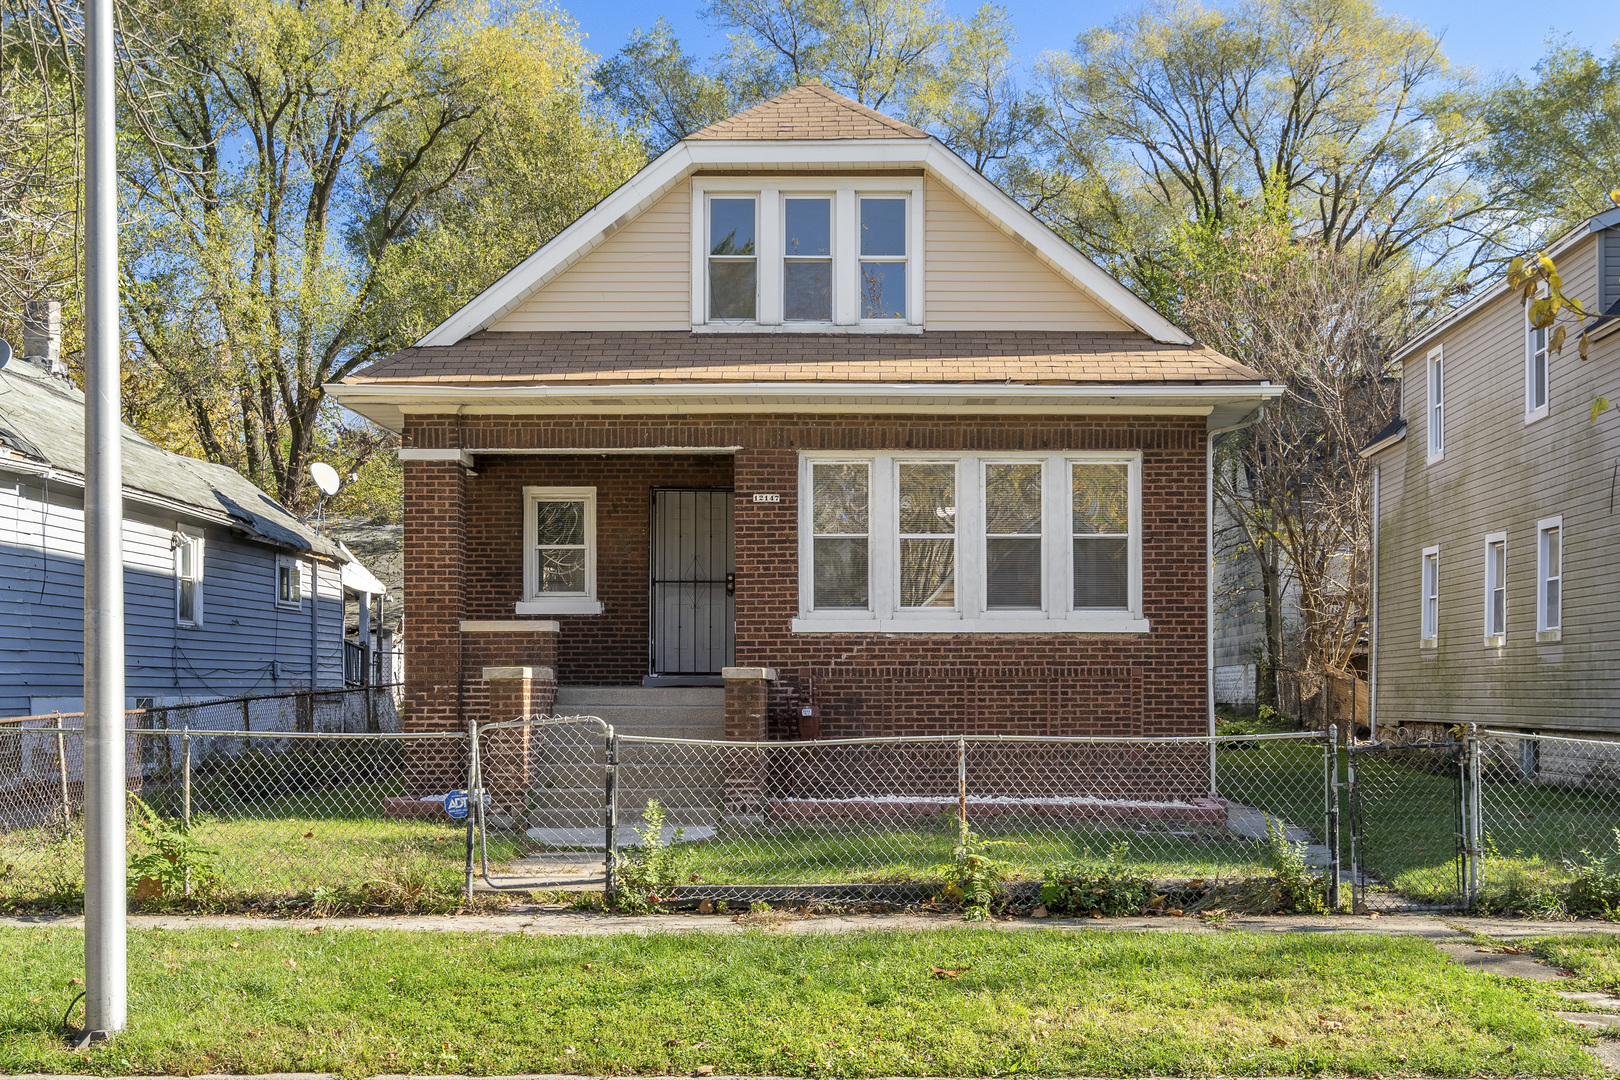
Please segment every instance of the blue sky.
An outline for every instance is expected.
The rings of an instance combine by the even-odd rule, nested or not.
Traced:
[[[1443,31],[1448,53],[1454,61],[1473,65],[1485,74],[1504,72],[1528,75],[1549,33],[1565,33],[1605,54],[1620,35],[1620,4],[1590,0],[1574,0],[1558,6],[1516,3],[1503,0],[1401,0],[1384,8]],[[702,0],[559,0],[580,23],[592,50],[606,55],[623,45],[634,28],[651,26],[661,13],[669,19],[688,51],[704,57],[722,48],[725,41],[698,17]],[[1080,29],[1107,22],[1138,5],[1132,0],[1108,0],[1084,5],[1053,0],[1004,0],[1018,32],[1020,54],[1027,63],[1049,49],[1067,49]],[[948,11],[965,16],[977,8],[978,0],[943,0]]]

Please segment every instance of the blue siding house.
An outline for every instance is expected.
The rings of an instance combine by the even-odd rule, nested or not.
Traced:
[[[384,588],[341,544],[316,532],[232,469],[162,450],[125,425],[123,435],[126,676],[130,707],[345,686],[345,605],[359,609],[357,645],[370,660],[371,601]],[[84,397],[51,358],[15,359],[0,371],[0,717],[82,709]]]

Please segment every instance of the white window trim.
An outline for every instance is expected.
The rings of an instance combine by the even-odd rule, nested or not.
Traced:
[[[1440,588],[1440,549],[1437,545],[1422,549],[1420,568],[1420,649],[1437,649],[1439,644]],[[1429,606],[1430,597],[1428,568],[1431,558],[1434,562],[1434,607],[1433,626],[1430,625]]]
[[[522,488],[524,524],[524,575],[523,598],[514,606],[517,615],[553,614],[601,614],[605,608],[596,593],[597,538],[596,533],[596,487],[529,487]],[[542,594],[538,592],[539,574],[537,504],[543,501],[584,501],[585,511],[586,589],[583,594]]]
[[[925,234],[924,187],[922,177],[788,177],[763,178],[729,177],[694,178],[692,185],[691,225],[692,330],[699,333],[920,333],[925,326]],[[788,322],[783,319],[784,199],[788,197],[823,196],[832,199],[833,322]],[[907,318],[903,320],[864,320],[859,317],[858,270],[859,259],[858,198],[887,196],[907,198]],[[757,297],[755,321],[708,319],[708,202],[715,197],[756,198]]]
[[[1536,526],[1536,554],[1537,560],[1536,595],[1537,643],[1554,643],[1561,642],[1563,602],[1567,591],[1564,587],[1567,577],[1563,545],[1563,521],[1562,514],[1538,520]],[[1550,529],[1556,529],[1559,548],[1558,552],[1559,608],[1557,626],[1550,625],[1545,605],[1547,573],[1544,536]]]
[[[1500,648],[1504,646],[1507,615],[1507,600],[1505,590],[1505,569],[1507,550],[1507,532],[1500,531],[1488,534],[1484,538],[1484,599],[1483,644],[1489,648]],[[1494,580],[1494,564],[1490,554],[1494,544],[1501,544],[1503,549],[1504,581],[1500,584],[1504,591],[1503,626],[1492,627],[1494,591],[1499,583]]]
[[[817,452],[800,454],[799,485],[799,613],[790,626],[795,633],[1049,633],[1146,634],[1152,629],[1143,608],[1142,456],[1140,452],[955,453],[891,451]],[[984,601],[983,465],[989,461],[1040,462],[1044,465],[1042,519],[1042,610],[985,610]],[[953,609],[901,609],[898,604],[898,501],[894,492],[897,462],[955,463],[957,468],[957,607]],[[1072,507],[1069,464],[1085,462],[1125,463],[1129,466],[1131,508],[1128,607],[1122,611],[1073,608]],[[813,463],[839,460],[869,462],[869,602],[867,611],[817,611],[813,608],[812,481]]]
[[[204,594],[205,546],[204,537],[186,532],[182,527],[177,526],[173,535],[172,548],[174,579],[175,618],[177,626],[189,628],[201,627],[204,623]],[[188,619],[183,616],[181,610],[181,551],[185,546],[192,549],[194,618]]]
[[[309,596],[310,575],[306,571],[304,562],[296,557],[285,555],[277,555],[275,575],[273,582],[273,595],[276,606],[285,609],[297,610],[302,608],[304,599]],[[286,601],[281,598],[280,581],[282,569],[290,567],[298,580],[299,595],[297,601]]]
[[[1444,459],[1445,382],[1443,346],[1438,346],[1427,354],[1426,370],[1426,396],[1425,400],[1427,461],[1431,464]],[[1437,402],[1435,392],[1437,380],[1440,385],[1440,396]]]
[[[1531,325],[1528,308],[1525,313],[1525,411],[1524,422],[1528,424],[1544,418],[1549,414],[1551,391],[1551,329],[1547,334],[1547,344],[1544,350],[1546,370],[1545,379],[1545,398],[1539,407],[1533,404],[1534,361],[1535,354],[1534,341],[1535,328]]]

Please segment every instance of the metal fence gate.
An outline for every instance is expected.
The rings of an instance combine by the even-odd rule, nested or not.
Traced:
[[[1466,745],[1451,741],[1407,744],[1353,743],[1339,749],[1344,763],[1340,774],[1349,810],[1348,854],[1354,906],[1356,911],[1445,909],[1463,906],[1468,898],[1465,868],[1468,853],[1465,805],[1467,769]]]

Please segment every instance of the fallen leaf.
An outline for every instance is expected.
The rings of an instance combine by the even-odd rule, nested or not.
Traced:
[[[706,915],[714,913],[714,904],[713,899],[705,898],[699,901],[697,908],[697,913]]]
[[[1501,1055],[1509,1054],[1515,1052],[1516,1048],[1515,1044],[1510,1044],[1497,1053]]]
[[[68,985],[71,986],[81,985],[84,980],[79,977],[73,977],[69,979]]]
[[[1344,1024],[1340,1021],[1322,1018],[1320,1020],[1320,1026],[1327,1030],[1343,1030]]]
[[[138,901],[162,897],[163,892],[162,884],[155,878],[142,876],[139,880],[133,893],[133,898]]]
[[[1181,917],[1185,914],[1182,908],[1170,908],[1165,911],[1166,916],[1177,917]]]
[[[715,1071],[715,1066],[711,1065],[703,1065],[697,1067],[693,1074],[697,1076],[707,1076],[712,1075]]]
[[[1289,1042],[1278,1035],[1274,1034],[1270,1038],[1270,1042],[1271,1046],[1286,1047]]]
[[[320,927],[316,927],[304,931],[304,936],[315,935],[320,932]]]
[[[693,1045],[693,1050],[700,1050],[706,1048],[711,1044],[707,1041],[702,1041]]]
[[[386,982],[391,984],[391,983],[395,982],[395,978],[391,977],[390,978],[386,980]]]
[[[227,947],[231,949],[240,949],[240,943],[232,941]]]
[[[676,1047],[684,1045],[684,1041],[683,1040],[671,1038],[665,1041],[664,1045],[667,1047]]]
[[[304,839],[312,839],[314,834],[311,830],[302,835]]]
[[[1047,907],[1043,904],[1033,908],[1030,914],[1032,918],[1041,919],[1049,918],[1049,912]]]
[[[284,966],[291,968],[296,968],[297,964],[295,959],[289,957],[284,959],[283,962]]]
[[[938,979],[954,979],[959,977],[962,973],[971,968],[971,965],[965,966],[961,968],[943,968],[930,965],[931,977]]]

